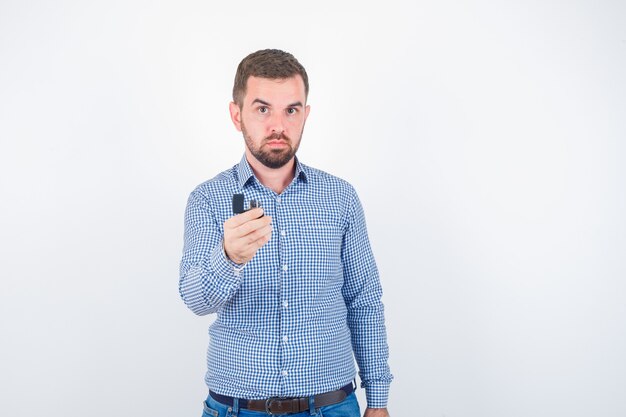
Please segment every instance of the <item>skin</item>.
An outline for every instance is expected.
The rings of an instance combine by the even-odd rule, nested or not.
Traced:
[[[364,417],[389,417],[388,409],[384,408],[367,408],[364,413]]]
[[[229,105],[231,119],[236,129],[243,134],[246,144],[246,158],[258,180],[265,186],[279,194],[291,183],[295,174],[295,154],[300,144],[303,131],[310,109],[306,102],[306,94],[303,80],[299,75],[285,79],[271,79],[251,77],[247,80],[245,95],[240,105],[234,102]],[[270,240],[272,229],[270,216],[262,216],[262,208],[256,208],[232,217],[224,223],[224,250],[229,259],[238,264],[244,264],[252,259],[258,250]],[[388,417],[387,408],[367,408],[363,417]]]
[[[237,130],[243,133],[246,144],[246,157],[256,176],[262,184],[279,194],[287,187],[294,177],[295,169],[295,162],[294,155],[299,146],[304,127],[310,108],[306,103],[306,95],[303,80],[299,75],[290,78],[274,80],[265,78],[251,77],[247,80],[246,93],[240,106],[232,101],[229,107],[231,118]],[[291,156],[282,166],[278,167],[265,164],[254,154],[258,152],[272,155],[277,158],[287,155]]]

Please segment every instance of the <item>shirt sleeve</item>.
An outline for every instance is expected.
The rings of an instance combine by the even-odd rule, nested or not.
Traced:
[[[198,315],[204,315],[215,312],[229,300],[236,292],[241,282],[243,272],[240,265],[235,264],[226,257],[223,247],[223,234],[221,225],[217,222],[216,217],[211,209],[209,199],[196,189],[189,197],[185,214],[184,242],[183,255],[180,268],[179,290],[181,297],[189,309]]]
[[[383,408],[387,406],[389,387],[393,378],[388,365],[388,348],[384,318],[384,307],[381,299],[382,293],[378,272],[369,241],[362,206],[355,191],[351,188],[350,204],[348,211],[348,223],[342,246],[342,259],[344,274],[343,296],[346,301],[348,324],[350,328],[354,353],[359,369],[361,385],[366,390],[367,406],[374,408]]]

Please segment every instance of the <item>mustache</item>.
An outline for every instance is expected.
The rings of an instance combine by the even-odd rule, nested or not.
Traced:
[[[271,135],[265,138],[266,141],[277,140],[282,140],[288,142],[288,143],[291,142],[291,139],[283,133],[282,132],[280,133],[274,133]]]

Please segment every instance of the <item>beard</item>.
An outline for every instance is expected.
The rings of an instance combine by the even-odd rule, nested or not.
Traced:
[[[302,131],[294,147],[291,138],[283,134],[273,134],[263,139],[259,147],[256,147],[253,140],[248,133],[242,120],[241,125],[242,133],[248,149],[253,156],[266,167],[273,169],[277,169],[282,167],[292,160],[298,150],[302,133]],[[287,148],[279,149],[272,149],[263,146],[271,140],[281,140],[285,142]]]

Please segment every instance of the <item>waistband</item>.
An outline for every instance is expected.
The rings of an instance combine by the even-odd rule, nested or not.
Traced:
[[[282,414],[297,413],[309,410],[310,397],[287,398],[271,397],[271,398],[255,400],[238,399],[239,408],[255,411],[267,412],[269,414]],[[313,400],[315,407],[321,407],[336,404],[342,401],[350,395],[355,389],[352,382],[337,390],[315,395],[313,396]],[[223,404],[230,406],[234,405],[234,397],[226,396],[209,391],[210,396],[215,400]]]

